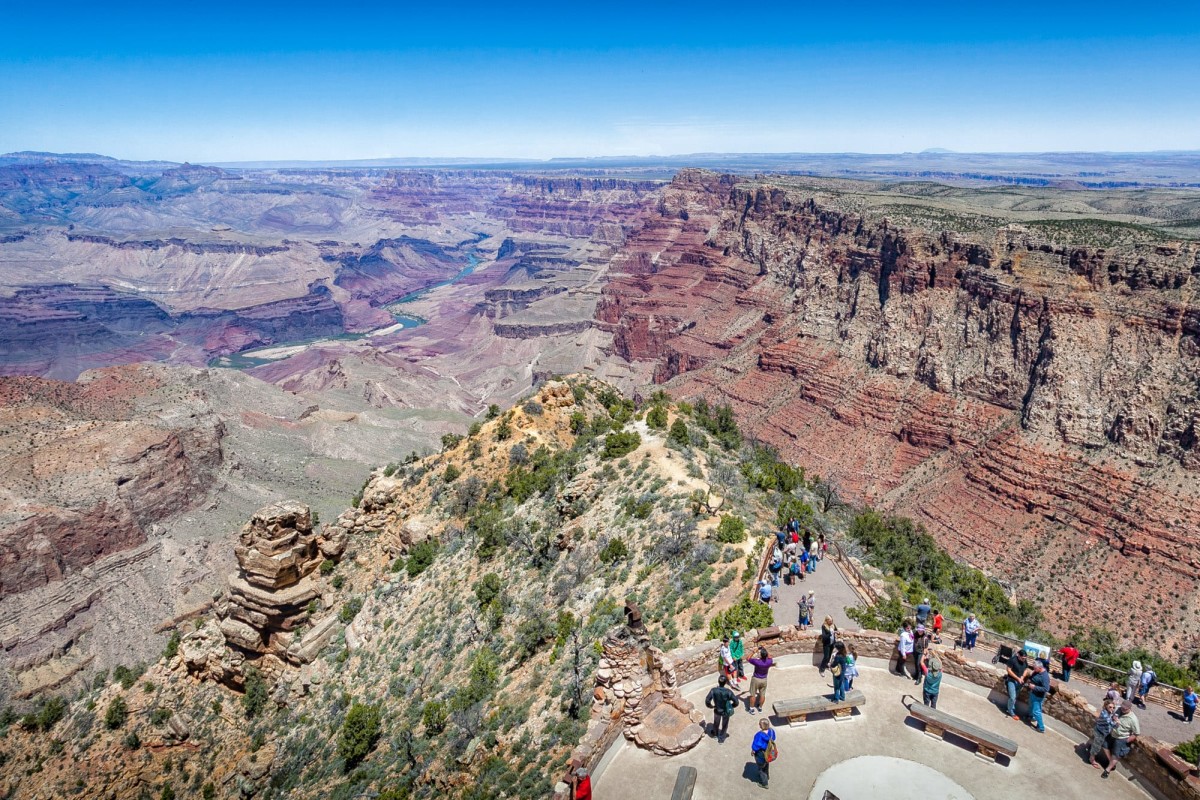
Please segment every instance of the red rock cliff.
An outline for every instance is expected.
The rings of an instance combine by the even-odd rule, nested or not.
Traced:
[[[1078,621],[1126,630],[1131,617],[1162,641],[1189,645],[1198,627],[1187,605],[1197,599],[1200,525],[1193,512],[1200,497],[1200,397],[1200,311],[1190,302],[1200,273],[1200,245],[1166,242],[1105,248],[1065,245],[1018,223],[961,235],[896,225],[882,212],[815,189],[785,188],[688,171],[680,174],[619,255],[596,317],[613,328],[617,353],[652,366],[654,378],[684,393],[731,401],[746,428],[814,472],[831,477],[848,496],[915,517],[955,554],[1014,584],[1021,596],[1038,599],[1060,629]]]

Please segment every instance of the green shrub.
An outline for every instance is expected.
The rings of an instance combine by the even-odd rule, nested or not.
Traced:
[[[685,447],[689,445],[690,441],[690,434],[686,423],[678,417],[672,424],[669,431],[668,439],[671,444],[681,447]]]
[[[427,569],[434,561],[440,549],[438,541],[433,539],[428,539],[418,543],[411,548],[406,565],[406,571],[410,577],[415,577]]]
[[[214,783],[208,782],[203,785],[201,792],[202,800],[215,800],[216,796],[216,788]]]
[[[544,412],[543,406],[538,402],[534,400],[529,400],[522,406],[522,410],[529,416],[541,416]]]
[[[151,723],[157,726],[165,723],[172,717],[172,710],[162,706],[155,708],[151,715]]]
[[[725,611],[717,614],[710,620],[708,638],[719,639],[735,630],[744,633],[749,630],[770,626],[774,624],[773,612],[770,606],[743,595],[738,602]]]
[[[667,409],[663,406],[657,405],[650,408],[646,415],[646,422],[648,426],[653,429],[661,430],[666,428],[668,417]]]
[[[474,586],[474,591],[481,609],[486,607],[500,598],[503,587],[502,579],[495,573],[486,573]]]
[[[726,543],[739,543],[745,540],[746,536],[746,527],[744,522],[741,518],[730,515],[722,515],[716,531],[716,539],[721,542]]]
[[[104,718],[105,727],[111,730],[115,730],[123,725],[128,713],[128,709],[127,704],[123,696],[119,695],[112,699],[107,707]]]
[[[54,695],[41,701],[36,709],[23,717],[20,724],[27,730],[39,730],[44,732],[49,730],[65,716],[67,708],[66,700],[60,696]]]
[[[454,464],[448,464],[443,474],[442,478],[445,483],[451,483],[461,476],[462,472],[461,469]]]
[[[145,672],[146,667],[144,663],[140,663],[131,668],[119,665],[113,669],[112,676],[125,690],[129,690]]]
[[[636,450],[641,444],[640,435],[635,431],[625,431],[606,435],[602,458],[613,459],[622,457]]]
[[[452,433],[448,433],[441,436],[441,443],[442,453],[453,449],[465,438],[461,435]]]
[[[776,525],[779,530],[785,529],[788,522],[791,518],[796,517],[802,531],[811,528],[815,522],[815,513],[808,503],[793,497],[788,497],[779,504],[776,517]]]
[[[129,750],[138,750],[141,746],[141,741],[136,731],[130,731],[123,740],[124,747]]]
[[[600,552],[598,556],[602,563],[610,564],[629,557],[629,550],[621,537],[613,537],[608,542]]]
[[[486,419],[490,420],[494,419],[500,415],[501,411],[500,407],[496,404],[492,404],[488,406],[486,414]]]
[[[340,590],[343,586],[345,582],[345,576],[340,574],[332,576],[331,583],[332,587],[336,590]]]
[[[342,607],[339,612],[339,621],[345,624],[349,624],[361,610],[363,603],[362,597],[351,597]]]
[[[495,429],[495,439],[498,441],[504,441],[510,439],[513,433],[513,428],[507,415],[500,420]]]
[[[444,731],[448,717],[448,713],[445,704],[435,700],[424,703],[421,718],[427,734],[432,735],[436,735],[440,734]]]
[[[541,646],[553,638],[555,634],[555,629],[548,619],[538,614],[523,621],[518,625],[514,633],[514,641],[522,658],[527,658],[537,652]]]
[[[159,796],[161,800],[176,800],[176,794],[171,784],[169,783],[164,783]]]
[[[1175,747],[1173,752],[1181,758],[1193,765],[1197,764],[1200,759],[1200,734],[1193,739],[1182,742]]]
[[[330,559],[324,559],[319,566],[319,573],[323,576],[327,576],[331,574],[336,567],[336,562]]]
[[[569,418],[569,425],[571,433],[578,436],[584,433],[588,428],[587,416],[581,412],[577,411],[571,414]]]
[[[778,491],[789,494],[805,485],[805,475],[803,469],[794,468],[780,460],[776,451],[772,448],[761,446],[752,446],[749,454],[741,464],[741,471],[751,487],[764,491]]]
[[[468,437],[472,438],[476,436],[480,433],[482,429],[482,424],[478,421],[474,421],[470,426],[468,430]]]
[[[268,687],[260,671],[254,667],[247,668],[242,703],[246,718],[255,718],[265,707],[268,700]]]
[[[178,629],[174,629],[169,638],[163,653],[163,658],[169,660],[175,657],[178,653],[182,635]]]
[[[736,450],[741,444],[741,435],[735,419],[731,406],[727,404],[722,406],[710,407],[705,399],[701,398],[694,406],[694,418],[699,426],[712,435],[725,450],[730,451]]]
[[[358,764],[374,747],[380,736],[381,730],[381,716],[379,706],[355,702],[347,714],[342,726],[337,749],[338,755],[344,759],[347,772]]]

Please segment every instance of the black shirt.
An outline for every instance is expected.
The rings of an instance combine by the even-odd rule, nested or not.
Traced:
[[[731,690],[726,687],[717,686],[711,689],[706,698],[705,704],[709,708],[713,709],[720,714],[725,715],[727,710],[737,704],[737,699]]]
[[[1023,651],[1018,651],[1007,663],[1007,667],[1016,676],[1018,680],[1022,679],[1025,673],[1028,669],[1028,664],[1027,659],[1020,657],[1024,655]],[[1006,674],[1006,680],[1013,680],[1012,677]]]

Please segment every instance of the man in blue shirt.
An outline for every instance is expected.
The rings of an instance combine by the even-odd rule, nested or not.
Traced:
[[[1032,674],[1028,681],[1030,692],[1030,724],[1036,727],[1039,733],[1045,732],[1042,708],[1044,702],[1050,691],[1050,676],[1043,663],[1038,660],[1033,663]]]

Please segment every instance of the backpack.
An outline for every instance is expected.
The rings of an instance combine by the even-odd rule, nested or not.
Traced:
[[[777,759],[778,755],[778,749],[775,740],[773,739],[768,742],[764,756],[766,762],[771,763]]]
[[[732,692],[727,690],[724,702],[724,712],[725,716],[732,716],[737,706],[737,698]]]
[[[1146,671],[1149,675],[1149,679],[1146,682],[1147,689],[1153,687],[1157,684],[1157,676],[1155,672],[1151,669],[1147,669]]]
[[[800,569],[799,562],[792,562],[790,569],[790,573],[794,576],[800,574]]]

